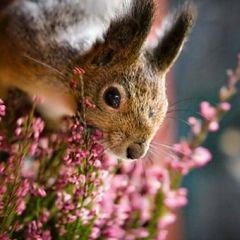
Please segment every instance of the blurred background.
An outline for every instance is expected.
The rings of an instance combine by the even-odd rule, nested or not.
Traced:
[[[198,7],[198,17],[194,28],[181,54],[169,76],[168,86],[171,90],[169,95],[170,99],[170,105],[174,103],[175,115],[176,120],[167,119],[168,123],[166,129],[170,129],[175,126],[176,132],[175,141],[187,136],[189,131],[189,127],[185,122],[190,115],[198,116],[199,104],[202,100],[207,100],[213,105],[218,102],[218,92],[220,88],[227,80],[226,70],[230,68],[235,70],[237,53],[240,53],[240,0],[194,0]],[[179,213],[180,219],[173,228],[171,233],[168,239],[175,240],[185,239],[189,240],[240,240],[240,94],[238,93],[231,101],[232,109],[225,117],[221,123],[219,132],[210,134],[204,144],[213,154],[213,159],[208,165],[201,169],[191,172],[184,180],[183,184],[188,190],[188,196],[189,202],[188,206],[184,208],[182,213]],[[185,0],[159,0],[159,11],[161,16],[183,4]],[[169,132],[167,142],[173,140],[174,133]],[[172,91],[175,87],[175,93]]]

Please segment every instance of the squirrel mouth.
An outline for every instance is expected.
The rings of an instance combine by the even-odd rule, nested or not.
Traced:
[[[143,158],[147,153],[149,147],[148,144],[144,143],[145,144],[136,142],[130,143],[127,142],[123,143],[118,143],[113,145],[110,140],[103,137],[103,139],[99,140],[99,142],[103,147],[106,154],[117,159],[129,162],[134,161],[136,161]]]

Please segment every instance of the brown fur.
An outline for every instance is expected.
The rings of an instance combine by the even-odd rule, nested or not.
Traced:
[[[172,17],[170,27],[165,30],[165,34],[157,46],[153,49],[146,45],[146,39],[152,26],[156,9],[155,0],[134,0],[130,11],[112,21],[106,33],[104,42],[97,42],[88,53],[82,54],[66,45],[60,45],[49,40],[46,33],[46,42],[39,42],[37,37],[39,33],[30,22],[21,21],[11,12],[7,10],[1,11],[0,22],[0,84],[5,88],[15,86],[31,94],[40,94],[47,100],[51,98],[59,99],[59,105],[65,106],[64,114],[71,115],[77,111],[77,105],[79,94],[75,95],[69,86],[69,81],[73,76],[71,69],[78,66],[85,70],[83,77],[85,97],[91,102],[95,104],[96,108],[86,108],[86,119],[103,132],[103,143],[108,152],[122,159],[134,159],[143,157],[146,153],[153,137],[164,119],[168,106],[165,90],[165,75],[176,59],[180,52],[194,21],[195,11],[192,4],[186,5]],[[113,108],[104,101],[104,91],[112,86],[120,91],[121,99],[119,108]],[[51,115],[51,104],[46,103],[42,114],[49,118],[59,118],[62,114]],[[38,62],[33,59],[52,67],[55,71]]]

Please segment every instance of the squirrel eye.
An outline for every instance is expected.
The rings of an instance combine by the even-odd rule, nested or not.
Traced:
[[[119,108],[120,103],[121,99],[121,97],[120,93],[117,88],[113,87],[110,87],[105,91],[104,96],[104,101],[105,101],[107,105],[111,106],[111,107],[116,109]]]

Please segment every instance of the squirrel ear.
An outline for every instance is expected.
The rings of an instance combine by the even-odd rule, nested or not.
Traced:
[[[108,64],[115,64],[115,63],[126,59],[130,61],[138,56],[140,48],[141,48],[150,31],[152,24],[155,7],[153,0],[133,0],[131,4],[130,9],[127,14],[121,15],[121,17],[116,19],[112,21],[106,34],[104,43],[102,44],[101,49],[92,60],[92,64],[96,65],[101,66]]]
[[[170,19],[167,19],[166,25],[162,35],[156,47],[151,50],[151,54],[153,57],[160,72],[164,72],[168,71],[171,66],[173,65],[181,51],[183,46],[187,39],[187,37],[195,21],[196,15],[196,9],[195,4],[189,3],[184,5],[182,9],[171,16],[170,15]]]
[[[93,59],[91,63],[98,66],[103,66],[111,62],[112,62],[113,58],[117,56],[123,58],[126,53],[130,47],[133,40],[136,36],[140,28],[139,24],[138,23],[135,19],[131,18],[129,19],[125,19],[119,22],[117,22],[111,25],[107,33],[106,32],[105,40],[101,48],[101,49]]]

